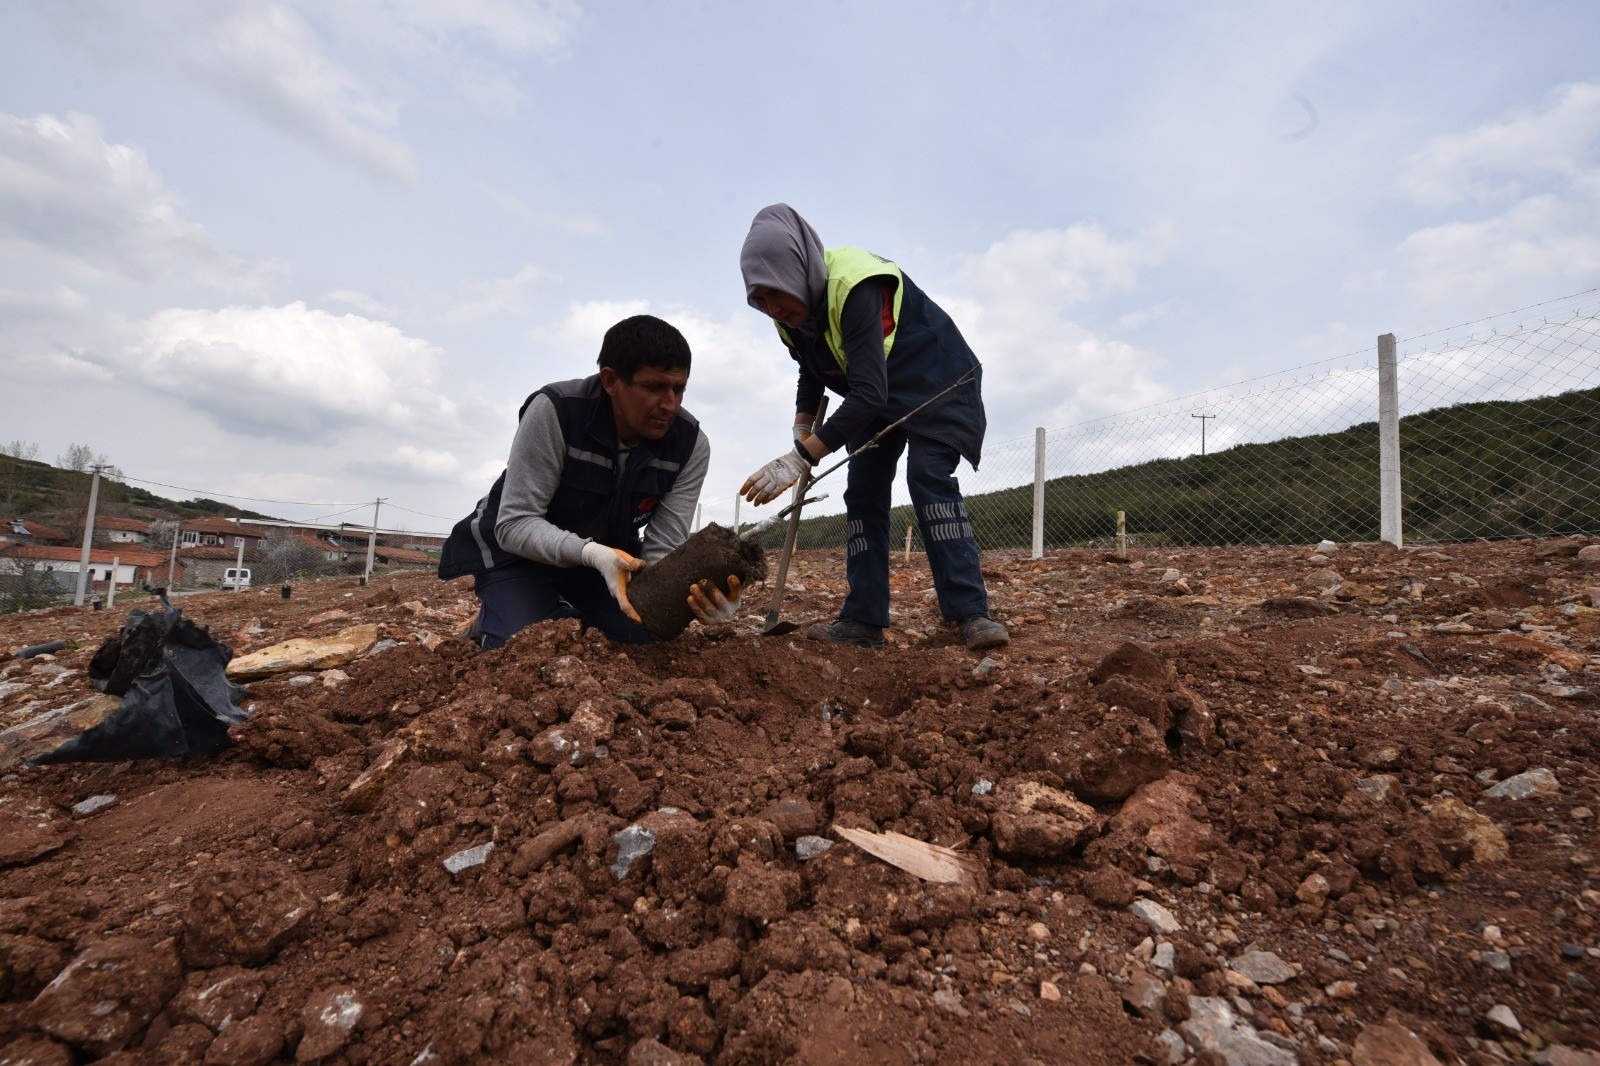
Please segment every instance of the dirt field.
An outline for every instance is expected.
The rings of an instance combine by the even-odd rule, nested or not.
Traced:
[[[178,604],[241,653],[373,622],[383,643],[346,666],[250,682],[234,749],[210,759],[0,769],[0,1063],[532,1062],[905,1063],[1600,1063],[1600,844],[1595,831],[1600,740],[1600,566],[1571,541],[1444,546],[1152,551],[1122,564],[1085,551],[984,559],[995,615],[1013,628],[1011,646],[989,656],[967,652],[937,617],[925,565],[895,561],[896,625],[881,653],[753,634],[767,603],[757,589],[735,627],[646,648],[619,648],[567,621],[544,623],[487,655],[452,637],[472,614],[471,590],[416,574],[389,579],[194,596]],[[62,609],[0,618],[0,649],[69,636],[77,647],[0,669],[0,728],[89,699],[88,658],[125,617],[126,601],[112,613]],[[894,831],[969,855],[972,883],[928,884],[841,839],[834,827]],[[830,619],[844,593],[841,555],[799,559],[785,616]]]

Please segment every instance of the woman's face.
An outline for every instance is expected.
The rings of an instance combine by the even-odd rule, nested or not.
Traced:
[[[809,310],[804,302],[792,294],[765,285],[758,285],[753,288],[751,295],[758,309],[780,323],[790,328],[799,328],[805,325],[809,317]]]

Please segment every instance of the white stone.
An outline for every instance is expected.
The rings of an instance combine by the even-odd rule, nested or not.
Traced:
[[[656,842],[655,834],[651,830],[639,825],[630,825],[613,836],[613,840],[617,846],[617,857],[609,869],[619,881],[626,877],[632,866],[637,860],[650,854]]]
[[[1130,913],[1146,922],[1157,934],[1171,934],[1179,931],[1182,927],[1172,913],[1159,903],[1148,899],[1138,899],[1129,906]]]
[[[115,803],[117,798],[115,795],[101,794],[89,797],[76,804],[72,808],[73,813],[81,816],[86,815]]]
[[[794,845],[797,858],[802,861],[807,861],[820,855],[832,848],[834,842],[818,836],[808,835],[797,838]]]
[[[1523,799],[1535,795],[1555,795],[1560,793],[1559,783],[1552,771],[1546,768],[1537,768],[1506,779],[1494,785],[1485,791],[1484,796],[1495,798]]]
[[[1188,999],[1191,1017],[1179,1027],[1194,1052],[1213,1051],[1221,1055],[1230,1066],[1297,1066],[1299,1060],[1295,1053],[1267,1042],[1249,1025],[1241,1020],[1227,1001],[1219,998],[1190,995]]]
[[[1522,1026],[1512,1009],[1504,1004],[1497,1004],[1485,1013],[1485,1017],[1489,1022],[1509,1032],[1518,1033],[1522,1032]]]
[[[456,874],[466,869],[485,863],[489,854],[495,848],[492,841],[456,852],[443,860],[443,864],[449,873]]]
[[[1291,980],[1297,975],[1295,969],[1274,953],[1256,950],[1246,952],[1230,962],[1230,969],[1258,984],[1280,984]]]

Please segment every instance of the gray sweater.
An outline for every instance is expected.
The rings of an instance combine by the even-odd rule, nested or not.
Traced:
[[[496,538],[505,550],[537,562],[564,567],[583,566],[582,549],[589,540],[549,523],[544,516],[558,487],[566,455],[566,444],[553,400],[543,394],[535,396],[524,412],[511,446],[495,531]],[[643,557],[646,563],[655,563],[686,540],[709,463],[710,445],[702,428],[689,459],[670,492],[658,504],[643,535]],[[621,446],[618,453],[619,466],[625,464],[630,449]]]

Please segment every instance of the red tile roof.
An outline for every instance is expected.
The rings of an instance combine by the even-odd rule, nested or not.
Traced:
[[[98,516],[95,523],[97,529],[110,529],[134,532],[149,533],[150,521],[114,516]]]
[[[181,521],[180,528],[184,531],[195,531],[203,533],[223,534],[233,536],[245,536],[259,539],[263,534],[259,529],[215,516],[208,516],[198,518],[186,518]]]
[[[39,541],[56,540],[65,540],[67,536],[65,531],[28,519],[9,518],[0,523],[0,535],[25,535]],[[20,533],[15,529],[19,523],[27,533]]]
[[[0,555],[24,558],[66,562],[79,562],[81,558],[81,548],[62,546],[32,545],[0,545]],[[118,551],[103,549],[91,549],[90,562],[98,564],[110,564],[115,556],[124,565],[149,568],[165,565],[168,561],[167,557],[159,553],[134,551]]]
[[[393,563],[410,564],[432,564],[437,561],[436,557],[425,552],[416,550],[378,546],[375,551],[376,556]]]

